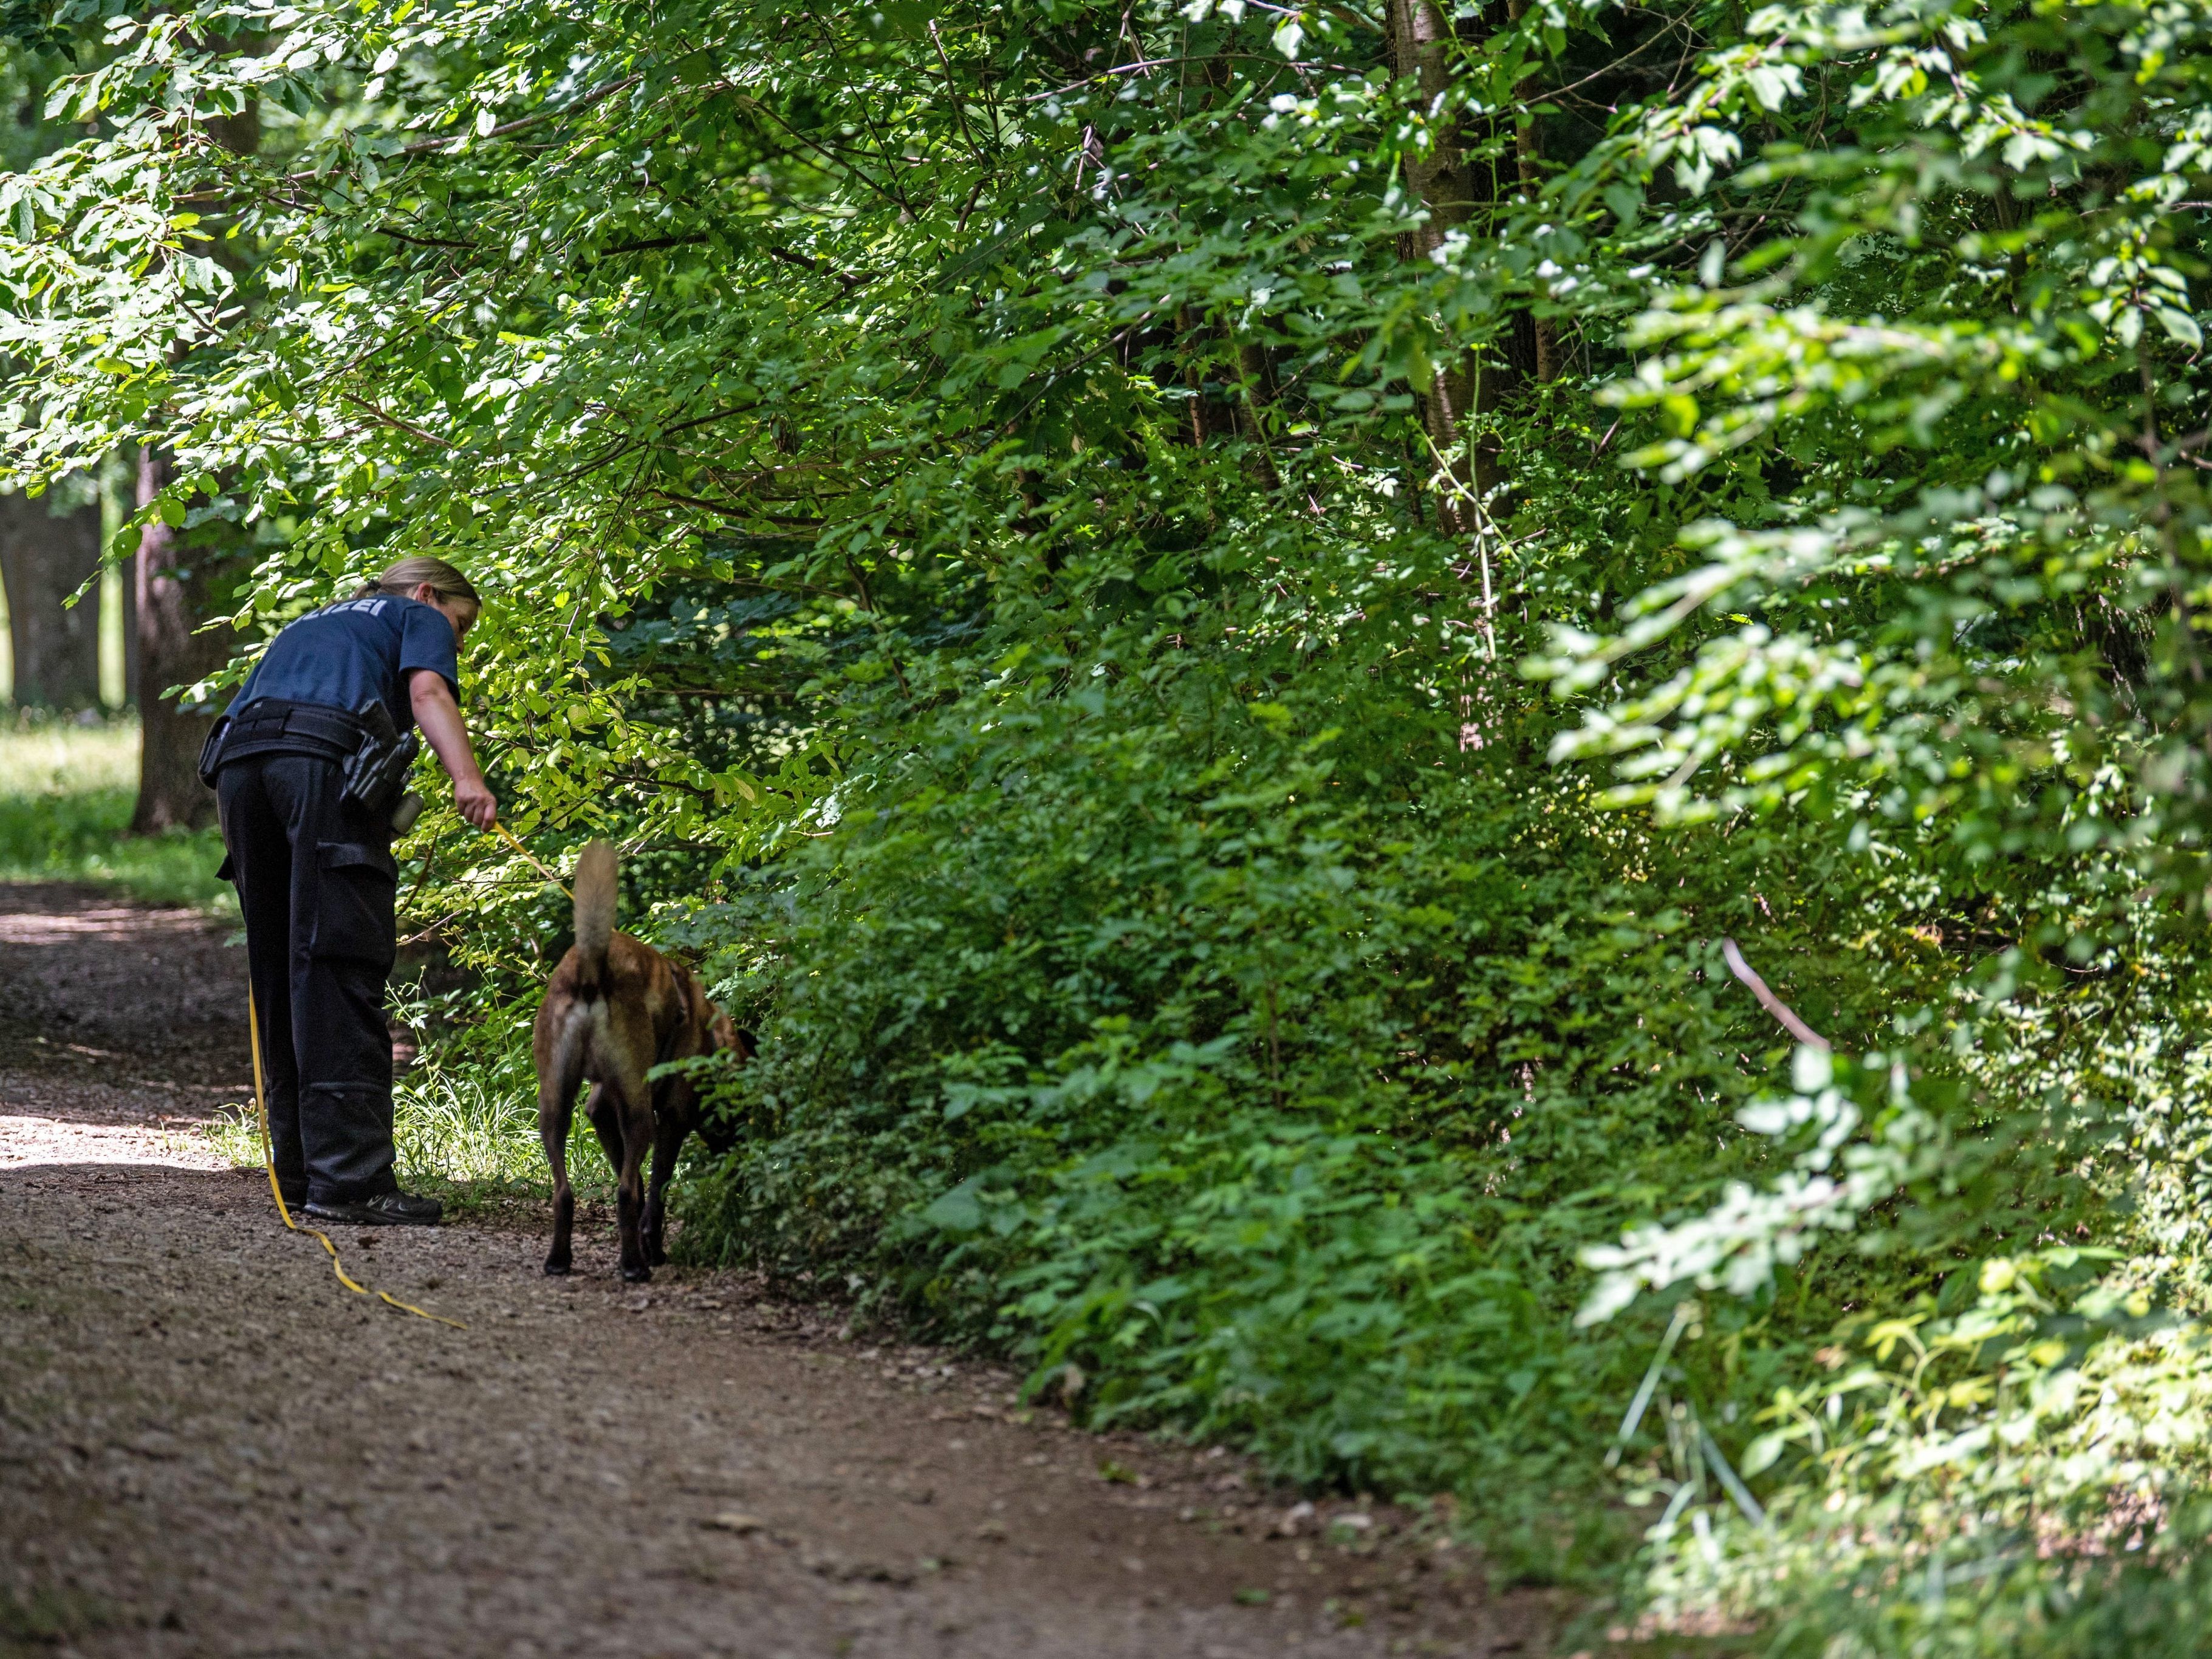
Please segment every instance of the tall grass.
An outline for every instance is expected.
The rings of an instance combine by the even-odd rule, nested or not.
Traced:
[[[494,1018],[448,1049],[430,1048],[397,1083],[394,1097],[397,1170],[403,1185],[442,1197],[459,1209],[496,1199],[550,1197],[550,1181],[538,1130],[535,1080],[528,1051],[510,1020]],[[568,1160],[573,1186],[586,1199],[612,1199],[615,1177],[580,1112],[572,1120]],[[486,1034],[505,1027],[511,1036],[502,1047],[487,1052]]]
[[[220,836],[214,829],[134,837],[127,833],[136,796],[140,738],[136,717],[122,716],[84,725],[25,710],[0,720],[0,881],[78,881],[111,884],[133,897],[149,903],[191,906],[216,915],[236,915],[235,896],[215,875],[222,856]]]
[[[439,1066],[417,1066],[394,1088],[395,1136],[398,1169],[403,1181],[447,1188],[480,1188],[531,1194],[550,1191],[550,1181],[539,1139],[534,1096],[496,1076]]]

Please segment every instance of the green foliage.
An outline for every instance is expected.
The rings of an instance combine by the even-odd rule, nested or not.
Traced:
[[[501,1194],[550,1194],[550,1187],[538,1134],[534,1085],[526,1047],[510,1041],[495,1048],[484,1040],[511,1022],[494,1018],[475,1030],[473,1042],[431,1049],[400,1076],[394,1091],[394,1127],[398,1167],[411,1190],[431,1190],[451,1201],[477,1200]]]
[[[139,732],[133,720],[88,726],[24,717],[10,729],[0,729],[0,880],[109,882],[148,903],[193,906],[219,915],[236,915],[235,895],[228,884],[214,879],[223,853],[215,831],[126,836],[135,796]]]
[[[692,1200],[688,1246],[855,1289],[881,1316],[1012,1350],[1093,1417],[1243,1437],[1296,1477],[1461,1493],[1492,1522],[1608,1550],[1604,1516],[1647,1517],[1627,1591],[1652,1631],[1733,1619],[1781,1651],[2082,1653],[2196,1606],[2204,1413],[2203,821],[2212,720],[2201,663],[2208,527],[2201,286],[2212,131],[2201,7],[1911,0],[1880,9],[1536,3],[1472,9],[1036,4],[814,14],[744,3],[184,7],[142,19],[58,0],[10,64],[84,133],[0,181],[7,477],[35,483],[125,441],[167,447],[176,483],[146,510],[261,559],[238,599],[241,650],[359,572],[416,548],[458,558],[493,596],[468,663],[471,713],[512,819],[548,857],[605,832],[632,848],[625,921],[697,953],[763,1040],[758,1062],[714,1080],[736,1148]],[[532,980],[565,940],[559,896],[436,810],[409,844],[409,915],[477,975],[493,1087]],[[1780,1031],[1723,963],[1729,938],[1838,1053],[1788,1071]]]

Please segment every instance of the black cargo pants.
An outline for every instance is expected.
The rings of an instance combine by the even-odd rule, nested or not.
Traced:
[[[392,1062],[384,997],[396,950],[396,869],[389,827],[342,800],[338,762],[301,753],[263,753],[223,763],[216,784],[229,874],[239,891],[246,933],[249,971],[260,1024],[272,1158],[287,1201],[356,1201],[393,1190]]]

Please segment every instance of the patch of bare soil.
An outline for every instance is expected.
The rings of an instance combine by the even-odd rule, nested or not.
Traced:
[[[620,1283],[610,1232],[580,1231],[576,1277],[543,1279],[535,1229],[347,1230],[336,1237],[355,1275],[466,1324],[456,1331],[346,1292],[315,1242],[282,1231],[260,1171],[221,1168],[195,1127],[246,1090],[242,953],[190,914],[132,908],[88,889],[0,886],[0,1653],[155,1656],[1231,1656],[1538,1653],[1553,1609],[1539,1597],[1491,1598],[1478,1563],[1386,1507],[1340,1498],[1303,1506],[1231,1455],[1085,1433],[1018,1404],[1004,1372],[932,1350],[870,1345],[823,1311],[774,1302],[744,1276],[666,1268],[646,1288]]]

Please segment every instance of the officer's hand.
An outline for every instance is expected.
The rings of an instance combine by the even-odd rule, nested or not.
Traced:
[[[454,790],[457,807],[465,820],[479,831],[489,831],[496,821],[497,811],[495,798],[479,775],[473,779],[456,782]]]

